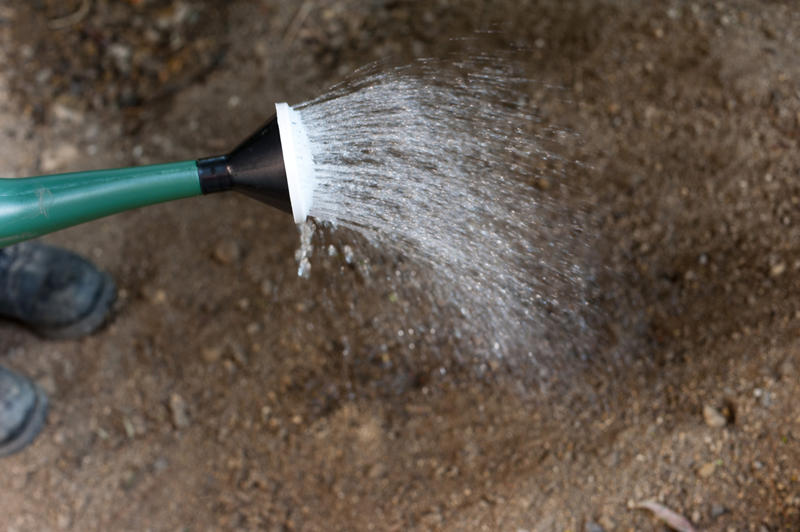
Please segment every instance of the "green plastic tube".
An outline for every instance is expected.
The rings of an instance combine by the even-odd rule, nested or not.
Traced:
[[[138,167],[73,173],[36,177],[12,179],[0,179],[0,247],[6,246],[123,211],[163,202],[200,195],[201,191],[196,160],[175,163]]]

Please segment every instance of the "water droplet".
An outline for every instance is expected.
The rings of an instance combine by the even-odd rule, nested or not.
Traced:
[[[354,262],[354,254],[353,249],[350,245],[345,245],[343,249],[345,261],[348,264],[353,264]]]

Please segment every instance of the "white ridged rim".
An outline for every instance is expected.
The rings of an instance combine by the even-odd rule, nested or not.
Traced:
[[[276,103],[276,113],[288,186],[294,221],[298,224],[304,223],[309,213],[313,197],[313,162],[307,133],[298,112],[294,110],[286,103]]]

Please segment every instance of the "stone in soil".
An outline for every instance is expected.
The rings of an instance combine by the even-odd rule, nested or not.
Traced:
[[[698,475],[702,478],[707,478],[711,477],[714,473],[716,469],[716,464],[713,462],[709,462],[700,467],[698,471]]]
[[[605,532],[605,529],[600,525],[599,524],[592,521],[587,521],[585,525],[585,532]]]
[[[241,248],[235,241],[227,240],[223,240],[215,248],[213,256],[220,264],[229,265],[238,261],[241,256]]]
[[[46,173],[50,173],[59,170],[63,170],[72,163],[77,160],[80,154],[78,148],[71,144],[62,144],[53,148],[43,151],[41,157],[41,170]]]
[[[718,503],[713,503],[711,509],[711,518],[715,519],[723,515],[729,511],[726,507]]]
[[[182,397],[178,393],[174,393],[170,396],[169,407],[171,412],[173,425],[178,429],[185,428],[190,425],[190,420],[186,403]]]
[[[703,408],[703,416],[705,421],[707,425],[713,428],[719,428],[724,427],[727,423],[726,417],[715,408],[709,405],[705,405]]]

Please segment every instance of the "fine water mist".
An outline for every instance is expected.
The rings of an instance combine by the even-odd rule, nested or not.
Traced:
[[[588,218],[570,180],[569,169],[580,165],[560,155],[558,145],[573,134],[543,123],[529,95],[543,87],[522,74],[519,65],[507,58],[486,56],[454,61],[423,60],[398,68],[369,67],[320,98],[295,107],[309,135],[316,182],[310,214],[317,221],[356,233],[377,250],[401,254],[429,277],[429,299],[438,313],[455,316],[453,325],[478,357],[500,359],[512,364],[528,361],[542,368],[552,367],[554,359],[591,357],[597,341],[591,301],[593,232],[587,228]],[[312,224],[303,229],[303,246],[298,254],[301,274],[308,273]]]

